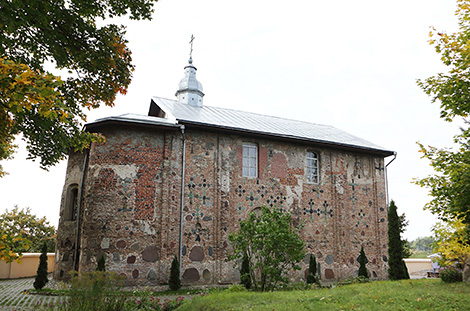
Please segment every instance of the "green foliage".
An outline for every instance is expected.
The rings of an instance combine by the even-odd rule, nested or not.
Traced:
[[[181,288],[180,272],[178,259],[175,255],[174,257],[171,264],[169,282],[169,286],[170,290],[175,291],[176,291]]]
[[[45,286],[48,281],[48,276],[47,248],[47,244],[45,243],[44,242],[43,246],[38,267],[36,276],[33,285],[36,290],[41,289]]]
[[[388,270],[389,279],[394,280],[407,279],[407,270],[403,260],[403,249],[402,242],[400,234],[402,229],[400,218],[397,213],[397,208],[393,199],[390,203],[388,211],[388,247],[389,261],[388,259],[389,267],[389,272]]]
[[[319,279],[317,271],[317,264],[315,255],[312,255],[311,253],[309,260],[309,268],[306,280],[307,284],[320,284]]]
[[[55,228],[49,224],[45,217],[39,219],[36,215],[32,215],[29,208],[20,209],[16,206],[10,211],[6,210],[0,217],[0,260],[7,262],[19,259],[23,252],[41,252],[43,244],[46,243],[48,252],[55,252]]]
[[[462,281],[462,272],[456,268],[454,267],[449,266],[447,267],[446,267],[441,271],[439,277],[440,275],[441,280],[447,283],[463,282]]]
[[[432,102],[440,102],[441,118],[449,122],[457,118],[468,118],[470,111],[470,81],[469,77],[470,63],[470,46],[467,41],[470,36],[470,0],[457,0],[457,8],[456,13],[459,23],[459,31],[451,34],[436,31],[434,27],[430,34],[430,44],[434,46],[442,61],[448,68],[447,72],[438,74],[425,80],[418,80],[418,84],[426,94],[432,96]],[[415,181],[416,184],[429,189],[432,200],[424,207],[444,221],[454,217],[460,218],[466,226],[470,226],[470,133],[467,120],[466,127],[462,129],[461,134],[454,137],[455,148],[440,149],[419,144],[423,158],[428,159],[436,174]],[[468,241],[470,236],[465,237]]]
[[[362,245],[359,257],[359,263],[360,265],[358,273],[358,277],[361,277],[368,278],[368,274],[366,266],[366,256]]]
[[[82,124],[85,119],[84,109],[98,108],[102,104],[112,107],[117,93],[125,94],[131,80],[134,67],[131,63],[131,51],[128,49],[124,26],[103,23],[104,18],[126,16],[136,20],[145,19],[150,20],[154,3],[158,0],[122,0],[118,1],[100,0],[70,0],[66,1],[44,0],[32,0],[24,1],[15,0],[1,2],[0,11],[0,160],[11,158],[15,147],[13,141],[15,135],[22,133],[27,144],[28,158],[34,159],[39,158],[41,167],[46,168],[55,164],[66,156],[71,149],[78,151],[88,147],[92,141],[103,141],[99,135],[81,132]],[[57,69],[67,71],[65,80],[46,71],[46,65],[52,63]],[[0,176],[4,173],[0,166]]]
[[[428,236],[430,237],[420,237],[411,242],[409,245],[412,255],[411,254],[410,258],[426,258],[433,253],[433,248],[432,244],[433,244],[435,240],[432,236]]]
[[[240,272],[241,283],[246,289],[250,289],[251,287],[251,280],[250,269],[250,265],[249,261],[247,257],[244,257],[242,261]]]
[[[241,260],[246,257],[249,262],[249,269],[251,277],[252,287],[257,290],[265,291],[274,289],[280,284],[284,284],[288,283],[288,278],[285,274],[289,268],[296,270],[300,269],[299,263],[305,255],[304,248],[304,241],[298,236],[299,228],[295,228],[291,224],[291,214],[283,212],[279,209],[275,207],[271,209],[267,207],[261,207],[261,211],[259,215],[254,212],[249,213],[247,220],[240,221],[240,230],[236,233],[230,233],[229,238],[234,248],[234,252],[230,257],[231,260]]]
[[[105,258],[104,254],[102,255],[101,255],[97,263],[97,267],[96,271],[102,271],[102,272],[106,271],[105,262]]]

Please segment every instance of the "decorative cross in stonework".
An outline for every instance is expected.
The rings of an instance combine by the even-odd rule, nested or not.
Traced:
[[[192,204],[193,204],[193,201],[194,195],[192,191],[191,190],[188,196],[190,200],[189,203]]]
[[[365,213],[363,211],[363,209],[362,209],[357,213],[358,219],[358,220],[355,226],[358,227],[358,226],[361,222],[365,224],[367,228],[368,226],[365,220],[364,221]]]
[[[309,208],[303,208],[304,210],[304,214],[305,216],[308,212],[310,215],[310,219],[314,218],[312,216],[315,212],[314,208],[314,204],[315,204],[311,198],[310,200],[307,204],[309,205]]]
[[[250,196],[248,197],[247,195],[246,200],[249,201],[250,201],[250,206],[253,206],[253,202],[258,200],[258,199],[256,196],[255,198],[253,192],[250,192]]]
[[[205,202],[210,200],[210,197],[206,196],[206,190],[204,187],[203,191],[203,195],[202,197],[203,201],[203,205],[206,205],[207,202]]]
[[[241,214],[243,209],[244,212],[245,208],[246,207],[243,207],[241,203],[238,203],[238,206],[234,208],[238,211],[239,214]]]
[[[333,211],[331,208],[328,212],[328,207],[329,205],[326,200],[323,204],[324,210],[320,213],[324,215],[324,219],[326,223],[327,219],[327,216],[333,217]]]
[[[352,201],[353,206],[353,210],[354,212],[355,201],[359,200],[355,197],[355,186],[359,185],[355,183],[354,184],[354,179],[352,179],[352,183],[350,183],[348,184],[352,186],[352,196],[350,198]]]
[[[361,189],[364,190],[366,194],[367,195],[368,195],[368,191],[369,191],[372,189],[370,188],[366,185],[366,186]]]
[[[191,38],[189,44],[190,42],[190,59],[192,59],[193,43],[193,42],[195,38],[192,33]]]
[[[379,167],[375,167],[376,170],[379,170],[379,172],[381,175],[384,170],[384,166],[383,168],[381,161],[378,166]]]
[[[321,197],[320,196],[320,193],[323,193],[324,191],[319,189],[319,185],[316,185],[316,188],[314,188],[311,190],[317,194],[317,198]]]
[[[193,178],[190,178],[190,181],[188,185],[187,185],[189,189],[190,193],[189,192],[188,196],[190,200],[189,203],[192,204],[193,204],[193,198],[195,197],[193,193],[193,189],[195,188],[195,185],[193,181]]]
[[[235,190],[235,194],[236,192],[238,196],[241,197],[242,197],[243,193],[247,192],[246,191],[244,188],[243,190],[241,185],[239,185],[237,190],[236,188]]]
[[[196,212],[192,213],[192,216],[196,218],[196,220],[198,220],[199,221],[201,216],[202,218],[204,215],[204,213],[200,212],[200,210],[198,206],[196,209]]]

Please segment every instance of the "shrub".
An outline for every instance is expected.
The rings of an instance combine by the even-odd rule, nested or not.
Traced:
[[[388,252],[389,256],[388,260],[389,266],[388,274],[390,280],[394,280],[409,279],[407,268],[403,260],[403,242],[400,235],[403,229],[404,223],[400,218],[397,213],[397,208],[393,199],[390,203],[388,213]]]
[[[361,248],[359,259],[359,263],[360,265],[358,273],[358,277],[361,277],[368,278],[368,274],[366,266],[366,256],[362,245]]]
[[[72,278],[71,283],[70,295],[67,304],[62,304],[59,310],[77,310],[84,311],[105,310],[112,311],[123,310],[126,301],[124,293],[121,293],[117,290],[124,285],[124,278],[115,273],[96,271],[95,272],[83,273]]]
[[[181,288],[180,272],[178,259],[177,259],[176,255],[175,255],[172,261],[171,267],[170,269],[169,286],[170,290],[175,291],[176,291]]]
[[[457,268],[451,266],[447,266],[449,267],[445,267],[440,273],[440,276],[441,280],[447,283],[448,283],[462,282],[462,272],[457,269]]]
[[[229,238],[234,248],[234,252],[229,258],[232,260],[241,260],[245,257],[248,258],[251,283],[254,289],[258,289],[262,291],[271,290],[282,284],[287,284],[289,280],[286,274],[289,268],[296,270],[300,269],[299,263],[305,256],[304,248],[305,244],[299,235],[299,227],[292,226],[291,221],[291,216],[288,212],[284,212],[280,209],[275,207],[271,209],[267,207],[261,207],[261,213],[258,215],[252,211],[246,220],[240,221],[240,230],[236,233],[230,233]]]
[[[312,284],[314,283],[319,284],[319,280],[317,272],[317,265],[316,258],[315,256],[311,254],[310,257],[309,264],[309,268],[306,281],[307,281],[307,284]]]
[[[48,272],[47,253],[47,245],[45,241],[43,244],[42,251],[40,256],[40,260],[39,265],[37,270],[37,274],[33,285],[36,290],[41,289],[45,286],[48,281],[48,275],[47,277]]]
[[[105,257],[103,253],[99,259],[97,264],[97,268],[96,271],[102,271],[102,272],[106,271],[105,264]]]

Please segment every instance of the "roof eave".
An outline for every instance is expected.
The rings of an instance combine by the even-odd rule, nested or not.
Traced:
[[[326,145],[343,149],[362,151],[363,152],[377,154],[386,157],[396,154],[396,152],[394,151],[384,149],[372,148],[368,147],[342,143],[316,139],[287,135],[245,129],[226,126],[209,124],[205,123],[186,120],[181,119],[177,119],[178,123],[186,126],[191,125],[204,128],[211,129],[219,129],[251,135],[256,135],[282,139],[299,141],[307,143],[312,143],[317,144]]]
[[[143,120],[130,118],[125,118],[117,116],[112,117],[108,117],[100,119],[90,123],[85,124],[84,129],[85,130],[90,132],[101,127],[106,126],[120,124],[120,125],[124,124],[141,126],[148,127],[160,127],[175,128],[179,128],[179,125],[175,122],[176,123],[164,122],[160,122],[157,120],[151,122],[147,120]]]

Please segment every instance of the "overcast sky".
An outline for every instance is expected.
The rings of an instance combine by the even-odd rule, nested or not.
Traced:
[[[357,0],[318,1],[314,0],[243,0],[233,1],[207,0],[160,0],[156,5],[152,21],[132,22],[122,18],[118,22],[128,25],[127,36],[136,68],[133,80],[126,96],[118,96],[115,108],[102,108],[88,113],[88,122],[102,117],[127,113],[147,114],[151,96],[173,98],[189,56],[189,38],[194,34],[193,64],[197,67],[197,78],[203,84],[205,105],[235,109],[334,126],[399,154],[388,170],[390,197],[395,200],[400,214],[404,212],[410,223],[404,236],[410,240],[430,234],[430,228],[437,220],[428,212],[423,210],[424,204],[429,201],[426,190],[412,184],[413,178],[426,176],[432,172],[428,162],[420,157],[416,142],[439,147],[449,146],[453,135],[458,134],[458,124],[445,122],[439,118],[439,107],[416,86],[416,79],[425,78],[445,70],[433,48],[427,42],[430,25],[441,31],[456,32],[455,2],[448,0],[397,0],[393,1]],[[35,215],[46,216],[52,225],[58,225],[61,193],[65,177],[66,160],[47,172],[40,169],[37,163],[26,161],[24,146],[15,154],[15,159],[1,162],[9,175],[0,179],[0,210],[11,209],[16,203],[20,207],[30,207]]]

